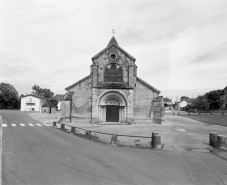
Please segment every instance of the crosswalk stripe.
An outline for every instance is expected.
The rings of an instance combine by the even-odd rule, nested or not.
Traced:
[[[31,126],[35,126],[33,124],[30,123],[27,125]]]
[[[7,127],[7,124],[2,124],[2,127]]]
[[[42,124],[46,126],[52,126],[47,124],[46,124]]]
[[[35,124],[38,126],[43,126],[40,124]]]
[[[19,125],[24,126],[26,125],[21,123],[21,124]]]
[[[11,124],[12,127],[16,127],[16,124]]]

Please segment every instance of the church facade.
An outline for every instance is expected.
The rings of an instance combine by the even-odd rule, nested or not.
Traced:
[[[120,47],[115,38],[113,36],[107,46],[100,52],[92,58],[92,64],[90,67],[90,74],[84,78],[73,84],[65,89],[67,92],[64,98],[64,102],[61,107],[63,117],[67,119],[71,119],[75,122],[91,122],[96,124],[100,123],[107,124],[112,122],[133,124],[131,123],[152,123],[154,112],[154,107],[153,102],[160,92],[160,91],[155,88],[137,76],[137,67],[135,63],[136,59]]]

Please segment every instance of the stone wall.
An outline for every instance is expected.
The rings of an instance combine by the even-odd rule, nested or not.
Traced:
[[[137,123],[152,123],[153,115],[154,112],[153,107],[153,101],[154,99],[157,95],[158,94],[147,87],[147,86],[138,81],[137,80],[136,86],[134,90],[134,122]]]
[[[72,97],[72,118],[90,118],[91,116],[91,95],[92,89],[91,78],[85,80],[71,89],[69,90],[74,93]]]

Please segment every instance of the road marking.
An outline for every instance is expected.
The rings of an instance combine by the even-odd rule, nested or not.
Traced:
[[[27,125],[31,126],[35,126],[33,124],[30,123]]]
[[[42,124],[46,126],[52,126],[47,124],[46,124]]]
[[[38,126],[43,126],[40,124],[35,124]]]
[[[22,123],[19,125],[24,126],[26,125]]]
[[[7,124],[2,124],[2,127],[7,127]]]
[[[16,124],[12,124],[11,123],[12,127],[16,127]]]

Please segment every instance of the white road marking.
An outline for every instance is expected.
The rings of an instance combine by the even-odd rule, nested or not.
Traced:
[[[30,123],[27,125],[31,126],[35,126],[33,124]]]
[[[35,124],[38,126],[43,126],[40,124]]]
[[[47,124],[46,124],[42,124],[46,126],[52,126]]]
[[[24,126],[26,125],[22,123],[19,125]]]
[[[2,127],[7,127],[7,124],[2,124]]]
[[[16,124],[12,124],[11,123],[12,127],[16,127]]]

